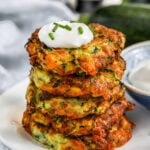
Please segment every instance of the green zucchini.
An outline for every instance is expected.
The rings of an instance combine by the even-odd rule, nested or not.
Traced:
[[[90,19],[90,22],[99,23],[108,27],[113,28],[124,33],[126,35],[127,41],[127,45],[129,45],[138,42],[148,40],[150,40],[150,5],[146,4],[132,4],[127,3],[129,4],[116,5],[105,7],[101,7],[96,10],[95,13],[93,13]]]

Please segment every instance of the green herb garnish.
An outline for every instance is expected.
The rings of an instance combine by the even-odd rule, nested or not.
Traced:
[[[60,116],[56,116],[56,120],[55,120],[58,124],[62,119]]]
[[[57,80],[53,86],[53,88],[55,88],[59,86],[61,80]]]
[[[112,43],[114,41],[111,39],[109,39],[108,42]]]
[[[111,73],[115,72],[114,71],[110,69],[104,69],[104,71]]]
[[[114,74],[115,78],[115,81],[120,81],[120,80],[116,74]]]
[[[90,145],[92,144],[92,141],[86,141],[88,142],[85,144]]]
[[[79,34],[83,34],[83,32],[84,32],[82,27],[80,27],[82,26],[78,27],[78,30]]]
[[[81,128],[82,128],[86,127],[83,125],[78,126]]]
[[[73,51],[77,49],[78,48],[70,48],[69,50]]]
[[[43,78],[39,77],[37,79],[42,82],[46,82],[45,81]]]
[[[55,39],[53,34],[51,33],[48,34],[51,40],[54,40]]]
[[[53,23],[57,26],[63,28],[65,28],[65,26],[61,24],[55,23]]]
[[[62,63],[62,68],[65,69],[67,64],[66,63]]]
[[[94,111],[95,112],[97,112],[97,108],[95,106]]]
[[[61,28],[66,29],[66,30],[71,31],[73,29],[68,25],[64,25],[56,23],[55,24],[54,22],[55,26],[57,26]]]
[[[59,103],[62,105],[66,103],[63,101]]]
[[[71,125],[75,126],[77,125],[73,122],[70,122]]]
[[[84,106],[84,102],[83,103],[82,101],[81,106]]]
[[[83,110],[83,112],[89,112],[89,110]]]
[[[69,25],[65,25],[65,29],[69,30],[70,32],[72,29]]]
[[[40,106],[36,108],[41,109],[43,108]]]
[[[98,49],[96,46],[93,48],[93,53],[96,53]]]
[[[102,38],[106,36],[103,35],[99,35],[98,38]]]
[[[68,89],[65,91],[68,92],[72,90]]]
[[[57,30],[58,26],[56,24],[52,30],[52,32],[55,32]]]
[[[43,106],[45,109],[45,102],[43,102]]]

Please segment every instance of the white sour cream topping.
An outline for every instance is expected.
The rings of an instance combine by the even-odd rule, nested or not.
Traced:
[[[136,87],[144,91],[149,92],[150,92],[150,60],[147,60],[145,61],[140,64],[134,69],[133,70],[130,74],[129,77],[129,81]]]
[[[38,34],[38,36],[41,42],[43,42],[46,46],[50,47],[59,48],[76,48],[86,44],[93,40],[93,34],[92,32],[86,24],[80,23],[76,23],[74,22],[72,23],[68,21],[62,21],[58,22],[52,23],[46,25],[41,28]]]

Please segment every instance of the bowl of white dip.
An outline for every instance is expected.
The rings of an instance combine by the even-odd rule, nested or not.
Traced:
[[[139,102],[149,109],[150,109],[150,41],[146,41],[144,42],[138,43],[128,47],[124,49],[124,50],[122,53],[122,57],[125,59],[126,63],[126,69],[125,73],[123,77],[123,82],[127,89],[128,93],[132,96]]]

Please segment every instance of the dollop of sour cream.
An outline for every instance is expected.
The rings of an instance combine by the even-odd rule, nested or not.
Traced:
[[[129,80],[131,83],[132,84],[136,87],[144,91],[149,92],[150,92],[150,60],[145,60],[147,61],[144,61],[136,67],[133,70],[130,74],[128,78],[129,78]]]
[[[76,48],[86,44],[93,40],[93,34],[89,27],[86,24],[74,22],[64,21],[60,21],[58,22],[54,22],[46,25],[41,28],[38,34],[39,40],[45,44],[46,46],[56,48]]]

